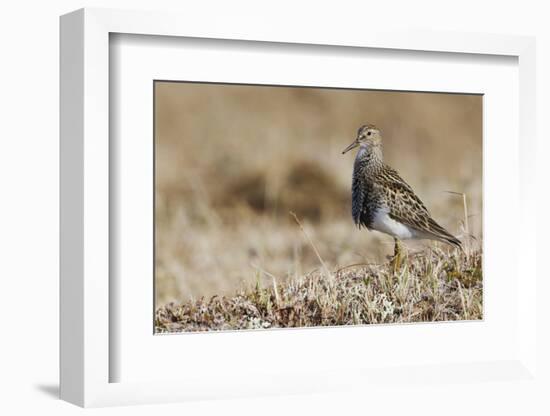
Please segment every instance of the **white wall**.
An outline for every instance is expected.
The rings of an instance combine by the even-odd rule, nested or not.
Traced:
[[[0,314],[2,321],[2,341],[0,345],[0,407],[2,414],[20,414],[38,410],[48,414],[71,414],[80,410],[53,398],[57,394],[58,360],[58,116],[58,16],[83,6],[146,9],[181,10],[206,20],[214,13],[225,14],[229,20],[240,14],[280,21],[282,26],[289,24],[302,24],[305,32],[310,24],[326,26],[328,32],[347,25],[363,25],[367,31],[370,24],[386,23],[388,27],[415,27],[447,30],[536,35],[538,44],[538,85],[539,169],[546,179],[539,183],[548,189],[547,161],[548,152],[550,132],[544,116],[550,113],[550,42],[549,17],[544,1],[420,1],[344,1],[318,2],[272,0],[268,3],[257,1],[196,2],[176,1],[113,0],[109,1],[23,0],[3,3],[0,12],[1,47],[0,52],[0,186],[2,198],[0,202]],[[184,412],[188,414],[249,413],[273,414],[302,412],[324,414],[374,411],[367,393],[364,398],[339,394],[310,397],[276,398],[163,406],[159,408],[143,407],[99,410],[101,414],[146,414],[150,412]],[[480,395],[460,396],[439,413],[468,414],[484,411],[499,414],[515,413],[536,414],[533,404],[525,395],[506,394],[504,385],[501,402],[486,403]],[[406,396],[387,402],[387,413],[408,411]],[[548,232],[548,221],[541,216],[541,224]],[[430,410],[428,398],[426,409],[415,409],[423,412]],[[548,284],[538,292],[547,292]]]

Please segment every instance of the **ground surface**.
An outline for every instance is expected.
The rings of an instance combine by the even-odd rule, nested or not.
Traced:
[[[179,304],[171,303],[157,310],[155,324],[157,332],[200,331],[346,325],[483,319],[483,297],[481,252],[461,253],[454,250],[450,252],[435,248],[409,257],[398,271],[389,262],[378,265],[354,265],[338,270],[330,271],[322,267],[308,274],[280,283],[272,276],[270,285],[262,285],[260,280],[271,277],[258,274],[257,284],[243,288],[233,296],[216,296],[189,301]]]
[[[318,257],[289,213],[295,212],[330,271],[355,263],[383,263],[393,250],[392,237],[356,228],[351,217],[351,179],[355,153],[341,153],[356,137],[357,128],[366,122],[375,123],[383,133],[385,161],[399,172],[425,204],[436,221],[451,233],[464,240],[469,233],[482,241],[482,97],[478,95],[420,93],[177,83],[156,84],[155,96],[155,299],[157,307],[216,295],[231,297],[244,285],[254,285],[259,268],[275,276],[278,284],[285,285],[286,278],[297,279],[319,266]],[[425,251],[430,245],[426,241],[419,247],[407,241],[410,251]],[[467,196],[467,214],[461,193]]]

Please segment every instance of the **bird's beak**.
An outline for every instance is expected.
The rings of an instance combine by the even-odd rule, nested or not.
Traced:
[[[356,140],[350,144],[342,153],[343,154],[344,154],[353,149],[359,145],[359,142]]]

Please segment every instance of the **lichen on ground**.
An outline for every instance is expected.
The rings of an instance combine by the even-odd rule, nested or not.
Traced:
[[[322,268],[298,277],[291,277],[282,283],[267,275],[270,284],[260,285],[260,275],[256,284],[241,288],[234,296],[216,296],[187,301],[179,304],[171,303],[157,309],[155,319],[155,333],[304,327],[467,320],[480,320],[483,316],[482,256],[480,251],[463,253],[456,250],[449,251],[437,248],[432,248],[415,255],[410,255],[399,270],[395,270],[390,263],[353,265],[330,271]]]

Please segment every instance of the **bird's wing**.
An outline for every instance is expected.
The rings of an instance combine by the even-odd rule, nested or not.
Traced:
[[[411,188],[400,176],[394,169],[386,166],[382,173],[381,182],[383,185],[381,191],[384,192],[385,198],[389,211],[389,216],[395,220],[406,225],[414,228],[435,238],[460,247],[460,241],[449,233],[432,218],[427,208]]]
[[[395,170],[386,165],[381,174],[380,182],[381,186],[381,190],[384,194],[384,199],[388,206],[390,216],[402,223],[419,229],[423,229],[427,227],[427,221],[430,216],[429,211],[412,189],[400,176]]]

